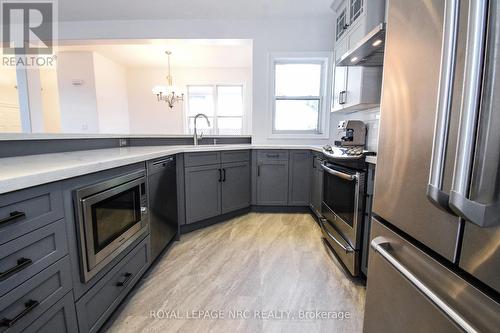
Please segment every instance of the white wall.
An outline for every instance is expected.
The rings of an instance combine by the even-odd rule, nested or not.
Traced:
[[[48,133],[60,133],[61,127],[61,123],[59,107],[59,97],[57,81],[57,73],[55,69],[45,69],[40,71],[40,76],[42,104],[45,132]]]
[[[153,86],[161,84],[166,85],[167,68],[129,68],[127,71],[128,97],[130,120],[130,133],[135,134],[185,134],[185,115],[186,97],[184,103],[176,104],[172,110],[165,102],[158,102],[156,97],[151,91]],[[252,84],[252,68],[172,68],[172,72],[175,86],[185,87],[189,85],[238,84],[244,84],[244,95],[245,115],[249,117],[245,122],[244,134],[251,134]]]
[[[96,89],[94,77],[93,52],[59,52],[57,60],[57,76],[59,95],[59,101],[61,117],[61,133],[87,133],[92,134],[99,133],[99,119],[97,111]],[[83,84],[74,86],[72,80],[82,80]]]
[[[21,122],[20,117],[20,110],[18,100],[18,92],[14,85],[8,84],[0,85],[0,133],[17,133],[22,132]]]
[[[253,62],[252,75],[253,79],[252,118],[252,129],[253,141],[257,143],[279,143],[283,142],[323,144],[330,141],[326,139],[320,140],[311,139],[307,140],[269,139],[267,128],[269,105],[268,87],[269,83],[269,53],[274,52],[286,52],[333,51],[334,39],[334,20],[332,12],[332,19],[296,20],[275,19],[271,20],[188,20],[144,21],[138,20],[126,21],[59,22],[59,38],[70,40],[93,39],[118,39],[195,38],[216,38],[253,39]]]
[[[94,52],[93,54],[97,108],[99,123],[99,133],[112,134],[118,134],[129,133],[130,129],[127,95],[127,78],[125,68],[98,53]]]

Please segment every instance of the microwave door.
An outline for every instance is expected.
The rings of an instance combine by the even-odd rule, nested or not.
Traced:
[[[482,85],[476,87],[475,93],[480,97],[479,106],[472,110],[463,110],[462,128],[471,127],[470,135],[474,137],[465,137],[466,133],[461,133],[460,139],[465,145],[474,142],[472,151],[464,149],[458,151],[458,159],[464,164],[470,163],[470,166],[457,165],[454,184],[454,197],[450,200],[455,209],[466,221],[464,231],[460,261],[459,266],[498,292],[500,291],[500,131],[500,21],[498,16],[500,12],[500,2],[491,0],[488,5],[477,9],[479,15],[489,18],[482,24],[486,25],[485,33],[486,47],[484,51]],[[482,14],[480,10],[487,11],[487,15]],[[470,123],[476,117],[475,125]],[[463,188],[461,184],[466,184],[468,188]],[[462,174],[457,171],[464,170]],[[470,117],[466,118],[470,111]]]

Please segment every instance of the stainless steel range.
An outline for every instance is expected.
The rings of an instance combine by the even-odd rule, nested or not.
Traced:
[[[366,131],[362,123],[356,120],[355,125],[356,130],[350,130],[348,135],[343,135],[341,139],[349,142],[355,142],[363,144],[355,146],[336,142],[337,146],[324,146],[323,151],[326,160],[321,166],[324,172],[323,187],[323,195],[321,211],[322,216],[319,221],[325,241],[329,249],[333,251],[342,262],[352,276],[358,276],[360,272],[362,237],[365,213],[367,166],[365,160],[365,156],[374,154],[363,149]],[[339,128],[352,128],[353,121],[349,121],[340,123]]]

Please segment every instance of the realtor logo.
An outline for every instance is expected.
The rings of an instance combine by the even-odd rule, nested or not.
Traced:
[[[55,58],[54,53],[54,42],[57,41],[57,0],[0,0],[1,15],[2,21],[1,27],[2,31],[2,64],[8,66],[36,67],[47,66],[53,66]]]

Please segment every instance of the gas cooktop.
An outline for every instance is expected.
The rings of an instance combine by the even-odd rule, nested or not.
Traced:
[[[330,159],[347,160],[356,160],[363,159],[367,156],[374,155],[376,153],[365,150],[363,146],[358,146],[342,147],[326,145],[323,148],[323,153],[326,157]]]

